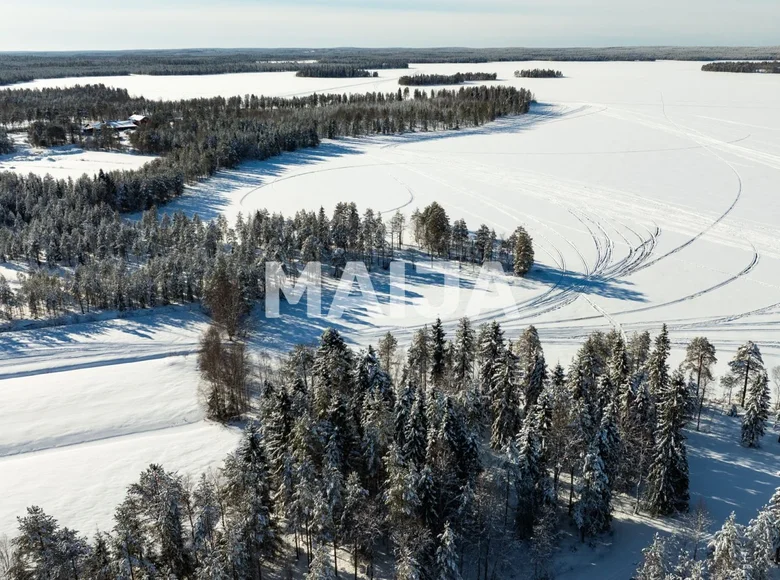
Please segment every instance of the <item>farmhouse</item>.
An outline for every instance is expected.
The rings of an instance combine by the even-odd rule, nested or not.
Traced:
[[[135,114],[126,120],[117,120],[102,122],[97,122],[91,123],[83,127],[83,132],[86,134],[92,134],[96,131],[99,131],[106,127],[118,132],[122,132],[135,129],[139,126],[148,123],[149,119],[147,116]]]

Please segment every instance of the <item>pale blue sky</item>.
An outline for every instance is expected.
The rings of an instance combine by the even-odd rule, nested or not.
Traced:
[[[509,0],[135,0],[131,2],[112,0],[2,0],[0,7],[0,50],[59,50],[204,47],[461,46],[483,47],[520,46],[700,45],[780,45],[780,0]]]

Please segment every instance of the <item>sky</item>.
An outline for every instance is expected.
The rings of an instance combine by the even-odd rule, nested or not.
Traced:
[[[479,47],[525,46],[536,47],[672,45],[738,45],[761,46],[780,44],[780,0],[561,0],[147,0],[1,0],[0,5],[0,51],[145,49],[149,48],[326,47],[343,46],[376,47],[400,46],[407,47],[458,46]]]

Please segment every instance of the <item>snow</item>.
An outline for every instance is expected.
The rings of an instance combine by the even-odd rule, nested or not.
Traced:
[[[13,135],[17,150],[13,153],[0,156],[0,171],[11,171],[26,175],[31,173],[41,176],[49,174],[58,179],[77,178],[84,174],[95,175],[101,168],[105,171],[118,170],[132,170],[140,168],[156,157],[126,152],[87,151],[75,145],[70,145],[45,149],[30,146],[26,139],[17,135]]]
[[[473,231],[483,222],[505,237],[522,224],[534,238],[538,264],[527,279],[511,281],[518,308],[484,310],[474,321],[498,320],[513,339],[530,323],[538,328],[549,363],[567,363],[586,335],[595,330],[656,331],[668,323],[676,365],[689,339],[705,335],[718,347],[719,375],[739,345],[751,339],[760,346],[768,368],[780,364],[780,243],[776,233],[780,199],[776,194],[780,156],[780,77],[773,75],[724,75],[700,72],[700,63],[660,62],[655,63],[554,63],[564,79],[514,79],[511,71],[550,63],[502,63],[414,66],[412,71],[379,71],[380,79],[297,79],[293,73],[265,73],[208,77],[129,77],[36,80],[31,86],[64,86],[94,82],[126,87],[132,94],[168,99],[232,94],[301,95],[315,90],[349,92],[397,90],[396,77],[408,73],[497,72],[501,83],[531,88],[540,102],[529,115],[463,131],[328,141],[318,148],[241,166],[193,187],[162,211],[181,210],[210,219],[265,208],[291,215],[300,209],[331,211],[340,200],[392,214],[397,209],[407,213],[437,200],[453,219],[464,218]],[[35,501],[65,524],[86,530],[111,526],[111,510],[143,467],[154,460],[191,473],[218,463],[237,435],[200,420],[193,353],[205,318],[193,312],[174,310],[159,316],[107,321],[5,334],[0,349],[0,471],[0,531],[13,533],[13,518]],[[780,484],[777,472],[779,445],[770,433],[760,451],[740,448],[738,420],[711,413],[702,433],[689,433],[692,503],[704,497],[718,527],[733,509],[745,524]],[[354,291],[354,308],[340,321],[305,318],[305,304],[283,307],[281,319],[254,315],[252,347],[278,353],[297,342],[313,342],[326,326],[335,325],[356,346],[374,343],[389,329],[405,343],[416,328],[431,321],[431,314],[410,309],[402,320],[392,319]],[[577,551],[560,554],[559,578],[628,578],[656,530],[675,530],[679,522],[632,515],[626,503],[616,515],[615,531],[593,548],[573,544]],[[409,280],[409,304],[443,304],[442,275],[421,273]],[[472,295],[477,272],[467,267],[458,309],[442,317],[450,334]],[[387,292],[388,279],[378,272],[372,279],[379,293]],[[325,308],[335,289],[325,289]]]
[[[194,476],[219,465],[238,440],[239,430],[226,428],[205,420],[198,396],[199,377],[195,359],[199,338],[207,319],[195,310],[168,308],[150,315],[4,333],[0,350],[0,486],[0,534],[14,535],[16,516],[22,515],[28,505],[38,504],[66,525],[87,532],[111,528],[114,509],[121,501],[126,489],[151,462]]]

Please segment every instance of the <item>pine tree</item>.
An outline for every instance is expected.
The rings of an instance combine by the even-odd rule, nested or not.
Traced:
[[[667,514],[687,511],[689,499],[689,483],[687,453],[684,435],[682,431],[685,424],[685,414],[687,389],[683,375],[678,371],[672,379],[671,385],[659,393],[658,412],[658,422],[653,460],[648,478],[647,507],[652,514]]]
[[[742,420],[741,439],[742,445],[755,448],[760,447],[761,438],[765,435],[766,423],[769,417],[770,401],[770,394],[767,374],[763,372],[755,376],[750,386],[745,404],[745,413]]]
[[[388,331],[379,341],[378,346],[378,354],[382,367],[393,378],[395,378],[394,371],[396,364],[396,354],[398,342],[394,335]]]
[[[729,366],[735,378],[741,383],[742,389],[741,400],[740,405],[744,408],[750,379],[764,372],[764,365],[761,353],[759,347],[750,340],[738,349],[733,359],[729,362]]]

